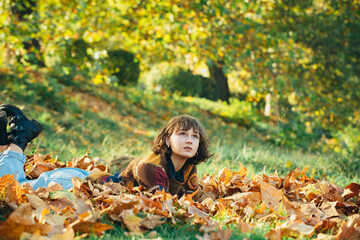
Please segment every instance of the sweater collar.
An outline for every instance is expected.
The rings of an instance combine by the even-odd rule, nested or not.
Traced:
[[[180,182],[184,182],[184,169],[186,164],[184,164],[184,165],[180,170],[176,172],[172,161],[170,155],[166,154],[165,156],[167,163],[168,168],[170,173],[171,178],[176,180]]]

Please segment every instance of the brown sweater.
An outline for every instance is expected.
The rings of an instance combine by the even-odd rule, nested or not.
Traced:
[[[167,162],[165,155],[157,155],[152,152],[151,154],[144,158],[132,160],[128,166],[121,172],[122,181],[126,187],[131,188],[137,185],[141,185],[148,189],[153,189],[157,188],[164,189],[173,195],[178,195],[180,198],[184,193],[190,194],[197,190],[198,192],[194,195],[194,200],[200,201],[206,198],[203,194],[202,189],[199,187],[197,173],[197,167],[193,164],[186,164],[183,168],[183,173],[184,181],[182,182],[172,177]]]

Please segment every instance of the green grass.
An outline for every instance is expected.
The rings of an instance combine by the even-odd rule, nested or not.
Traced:
[[[357,163],[354,159],[327,153],[316,153],[299,149],[291,150],[281,147],[277,147],[266,141],[264,137],[253,129],[246,128],[225,118],[218,111],[220,103],[213,103],[199,99],[191,99],[169,94],[162,95],[141,90],[134,87],[126,87],[96,86],[84,83],[73,87],[62,85],[53,80],[44,79],[36,81],[30,75],[28,79],[16,79],[12,81],[5,81],[0,79],[0,95],[1,103],[10,103],[19,106],[29,118],[36,118],[44,127],[44,131],[28,148],[25,153],[29,154],[35,150],[44,154],[51,153],[60,160],[66,162],[75,157],[81,157],[88,149],[91,157],[99,157],[109,163],[111,159],[124,155],[143,156],[150,152],[152,142],[161,126],[167,122],[173,116],[186,113],[199,118],[207,130],[211,143],[211,150],[215,155],[206,162],[199,165],[199,176],[216,174],[219,170],[225,167],[236,171],[240,162],[247,168],[249,178],[258,173],[272,174],[277,170],[281,178],[297,167],[303,168],[309,166],[308,175],[317,178],[325,176],[329,180],[344,187],[351,182],[359,182],[358,170],[348,166],[351,162]],[[155,229],[157,236],[166,239],[196,239],[197,229],[192,226],[175,227],[167,224]],[[115,223],[115,230],[107,232],[104,239],[131,239],[135,236],[124,237],[125,227]],[[234,229],[233,238],[262,239],[267,230],[265,228],[243,235],[238,229]],[[112,165],[112,173],[119,168]],[[90,239],[97,238],[91,235]]]

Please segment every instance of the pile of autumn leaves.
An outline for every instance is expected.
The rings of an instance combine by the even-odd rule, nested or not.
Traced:
[[[111,221],[125,225],[129,235],[149,232],[149,237],[157,236],[154,228],[165,223],[176,224],[190,223],[199,226],[198,239],[229,239],[232,234],[231,225],[245,233],[270,225],[270,230],[265,236],[269,239],[280,239],[284,237],[328,239],[360,239],[359,193],[360,185],[352,183],[344,189],[324,180],[314,180],[305,175],[306,170],[295,169],[282,179],[276,173],[271,176],[257,175],[249,179],[245,168],[241,164],[239,172],[233,172],[226,169],[221,170],[217,176],[207,176],[200,180],[201,185],[209,198],[200,203],[193,201],[190,194],[179,199],[163,191],[152,194],[141,188],[127,189],[116,183],[99,184],[73,177],[74,187],[68,191],[54,183],[45,188],[39,188],[35,192],[29,184],[20,185],[13,176],[7,175],[0,178],[0,210],[7,213],[4,217],[5,221],[0,222],[0,236],[6,239],[72,239],[76,237],[85,237],[92,233],[100,236],[107,230],[113,229],[112,225],[101,222],[100,218],[104,213]],[[87,155],[64,164],[49,156],[36,155],[28,156],[25,166],[26,177],[36,179],[42,172],[64,167],[76,167],[91,171],[108,171],[107,167],[95,159],[91,159]]]

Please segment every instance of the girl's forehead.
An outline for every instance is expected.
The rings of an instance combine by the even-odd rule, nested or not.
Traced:
[[[190,126],[179,126],[175,129],[175,133],[177,131],[189,131],[191,130],[196,133],[199,133],[199,129],[194,128],[196,127]]]

